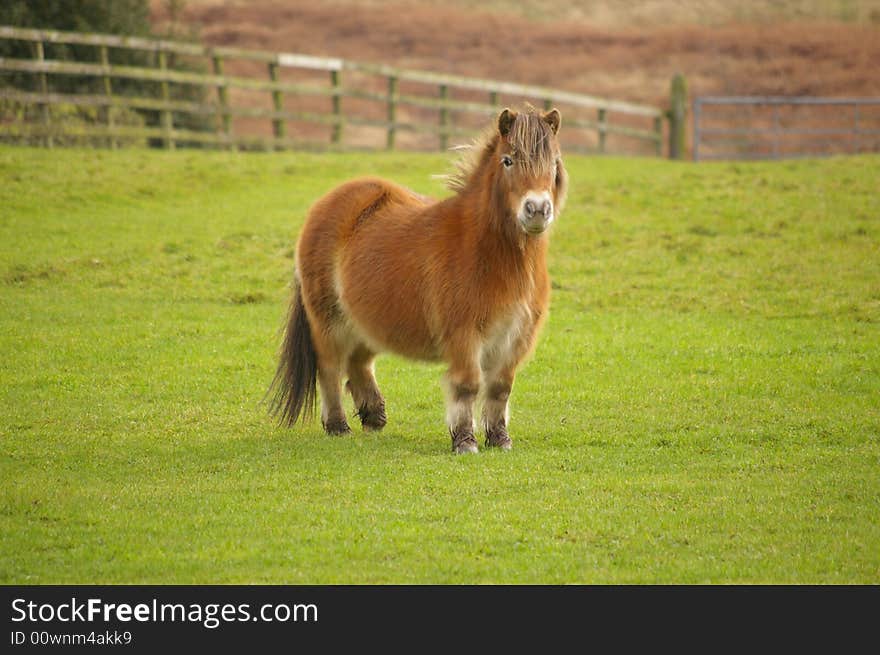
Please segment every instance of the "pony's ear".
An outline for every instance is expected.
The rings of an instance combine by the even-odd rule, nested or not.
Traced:
[[[517,113],[507,108],[505,108],[500,114],[498,120],[498,127],[500,135],[503,137],[507,136],[517,116]]]
[[[561,115],[558,109],[553,108],[549,111],[543,115],[543,120],[547,122],[554,134],[558,133],[559,128],[561,123]]]

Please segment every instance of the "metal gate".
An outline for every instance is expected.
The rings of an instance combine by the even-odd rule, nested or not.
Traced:
[[[774,159],[823,156],[869,152],[880,152],[880,98],[843,98],[752,96],[712,96],[694,98],[693,131],[693,153],[695,161],[714,159]]]

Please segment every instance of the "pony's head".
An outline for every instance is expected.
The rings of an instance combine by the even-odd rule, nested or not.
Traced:
[[[567,174],[564,168],[557,136],[561,118],[558,109],[553,109],[542,114],[532,109],[518,113],[505,108],[499,115],[497,123],[497,138],[493,139],[494,151],[485,153],[484,166],[496,167],[494,178],[494,199],[497,209],[505,221],[515,221],[516,227],[526,234],[534,236],[544,233],[563,209],[567,188]]]

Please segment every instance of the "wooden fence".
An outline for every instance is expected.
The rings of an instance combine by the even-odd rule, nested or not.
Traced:
[[[530,85],[409,70],[334,58],[218,47],[157,39],[0,27],[0,39],[29,42],[31,58],[0,58],[0,97],[38,108],[37,122],[0,124],[0,136],[27,135],[50,147],[61,126],[53,124],[51,106],[96,107],[103,120],[73,127],[74,134],[112,145],[120,138],[149,139],[171,149],[186,143],[208,147],[281,149],[292,148],[398,148],[400,133],[422,134],[421,144],[446,150],[452,137],[470,137],[506,104],[515,105],[527,101],[539,107],[563,107],[567,149],[600,153],[633,151],[620,144],[625,141],[660,157],[664,150],[664,126],[671,158],[684,156],[685,92],[683,78],[673,79],[669,110]],[[93,61],[54,60],[46,56],[47,49],[59,44],[94,47]],[[54,76],[99,81],[100,92],[76,93],[53,91]],[[112,108],[152,112],[156,125],[130,126],[114,124]],[[110,55],[119,51],[147,53],[146,65],[115,65]],[[35,83],[29,92],[2,84],[3,74],[30,75]],[[125,94],[115,88],[133,79],[142,88],[153,84],[156,93]],[[200,88],[199,100],[180,99],[174,88]],[[287,130],[291,124],[323,127],[322,139],[304,138],[316,134],[316,129]],[[321,102],[306,109],[288,107],[304,96]],[[304,71],[311,76],[307,81],[285,79],[282,72]],[[185,115],[201,119],[199,130],[180,126]],[[357,128],[373,129],[373,141],[351,136]],[[174,57],[202,63],[183,69],[173,64]],[[249,66],[247,73],[229,74],[232,61],[240,72]],[[251,122],[246,129],[236,126],[242,120]],[[262,130],[253,128],[254,119],[263,124]]]

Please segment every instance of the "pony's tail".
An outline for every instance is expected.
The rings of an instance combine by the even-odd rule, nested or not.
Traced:
[[[292,426],[300,417],[305,420],[314,414],[317,402],[316,388],[317,372],[317,357],[299,283],[294,280],[294,291],[290,306],[289,315],[280,351],[278,367],[268,392],[271,397],[270,404],[270,411],[273,416],[277,417],[281,425]]]

